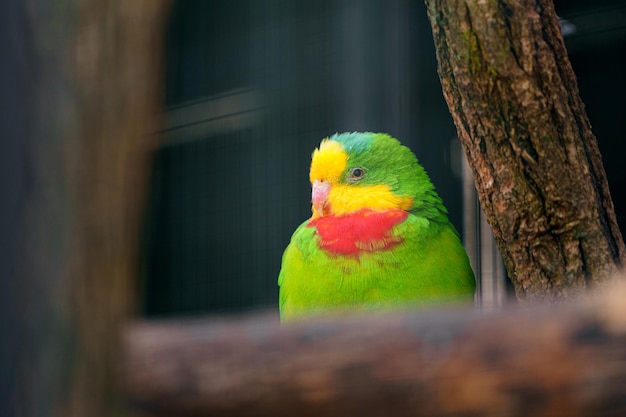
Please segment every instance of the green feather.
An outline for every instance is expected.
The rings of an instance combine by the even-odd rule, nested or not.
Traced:
[[[391,228],[388,238],[399,243],[390,248],[361,252],[358,256],[342,255],[320,248],[320,236],[314,227],[308,227],[309,219],[298,227],[284,253],[278,283],[280,287],[279,299],[281,318],[287,320],[335,311],[401,308],[413,306],[427,306],[447,301],[472,300],[475,289],[475,280],[465,251],[453,226],[448,220],[445,208],[426,173],[412,152],[388,134],[356,133],[337,134],[329,138],[342,144],[349,156],[346,173],[355,167],[367,168],[367,176],[352,186],[387,184],[395,194],[413,197],[413,203],[405,220]]]
[[[410,212],[421,217],[425,217],[433,221],[448,223],[447,211],[423,167],[418,162],[417,158],[409,148],[403,145],[396,139],[385,133],[356,132],[332,135],[330,139],[341,143],[349,155],[349,164],[345,171],[357,166],[366,167],[369,175],[358,185],[388,184],[396,195],[411,195],[415,201]]]

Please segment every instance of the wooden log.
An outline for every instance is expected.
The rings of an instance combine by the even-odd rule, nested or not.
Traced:
[[[516,309],[488,315],[466,310],[441,310],[319,320],[281,327],[274,313],[178,321],[136,322],[127,329],[126,384],[130,403],[137,409],[154,416],[356,416],[569,416],[626,416],[626,285],[622,285],[591,299],[548,307]]]

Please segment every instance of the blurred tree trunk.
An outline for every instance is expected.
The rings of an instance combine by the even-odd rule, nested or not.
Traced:
[[[118,392],[120,326],[132,309],[133,287],[137,279],[137,257],[139,229],[150,151],[153,147],[161,99],[161,53],[166,1],[99,2],[95,1],[33,1],[5,0],[0,5],[0,29],[2,60],[0,74],[2,110],[0,116],[0,193],[0,268],[1,282],[0,373],[0,416],[108,416],[122,414]]]
[[[624,263],[626,251],[616,220],[598,145],[590,127],[561,35],[559,22],[551,0],[512,0],[490,1],[450,0],[426,0],[439,64],[439,74],[445,97],[474,176],[481,204],[493,231],[518,297],[524,300],[562,299],[607,280]]]

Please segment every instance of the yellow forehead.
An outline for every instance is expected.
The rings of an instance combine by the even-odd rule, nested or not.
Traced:
[[[310,182],[323,179],[332,183],[336,183],[346,167],[348,155],[340,143],[325,138],[321,143],[319,148],[313,151],[310,172]]]

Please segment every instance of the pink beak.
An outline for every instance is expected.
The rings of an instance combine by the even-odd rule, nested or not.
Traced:
[[[328,196],[331,186],[330,182],[323,180],[315,180],[312,185],[312,202],[313,206],[316,211],[320,216],[324,216],[329,214],[329,208],[327,204]]]

